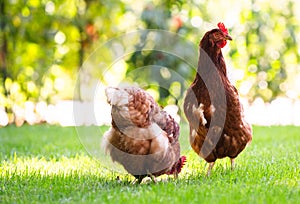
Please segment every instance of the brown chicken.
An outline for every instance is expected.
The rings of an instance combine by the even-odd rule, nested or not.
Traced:
[[[105,133],[104,138],[105,148],[109,153],[113,161],[120,163],[126,170],[136,178],[138,183],[142,181],[144,177],[149,176],[155,182],[154,177],[164,174],[173,174],[177,177],[186,160],[185,156],[180,156],[180,147],[178,139],[179,135],[179,126],[169,114],[161,109],[150,95],[142,89],[134,87],[120,88],[114,88],[110,87],[105,90],[108,102],[112,107],[111,113],[112,119],[112,128]]]
[[[190,142],[193,149],[197,154],[206,160],[210,164],[206,175],[209,175],[215,163],[216,159],[227,157],[231,158],[231,168],[234,169],[234,160],[252,139],[252,127],[244,120],[243,109],[239,97],[237,89],[231,83],[228,79],[226,67],[224,59],[221,50],[226,44],[228,40],[233,40],[228,34],[228,32],[223,23],[219,23],[217,28],[207,32],[202,39],[200,43],[200,53],[196,77],[187,92],[184,101],[184,112],[189,123],[190,127]]]

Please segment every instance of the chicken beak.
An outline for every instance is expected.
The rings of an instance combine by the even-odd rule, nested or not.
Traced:
[[[232,37],[228,35],[226,35],[225,38],[226,40],[230,40],[231,42],[232,38]]]

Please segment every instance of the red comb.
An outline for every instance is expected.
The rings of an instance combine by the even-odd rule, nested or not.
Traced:
[[[224,24],[221,22],[220,21],[217,25],[221,31],[227,35],[228,35],[228,31]]]

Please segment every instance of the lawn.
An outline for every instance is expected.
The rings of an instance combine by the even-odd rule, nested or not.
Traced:
[[[240,154],[236,161],[237,168],[231,172],[229,159],[218,160],[212,172],[210,177],[205,177],[207,167],[206,163],[193,152],[187,143],[187,137],[188,133],[186,124],[181,126],[181,140],[183,153],[187,155],[188,162],[177,180],[163,175],[158,183],[146,182],[140,185],[132,185],[133,177],[123,173],[111,171],[102,164],[100,153],[96,151],[98,147],[94,141],[101,140],[101,134],[109,127],[71,128],[73,127],[64,128],[56,126],[43,125],[37,126],[24,126],[18,128],[11,126],[0,129],[0,203],[127,203],[273,203],[297,203],[300,199],[300,128],[291,126],[285,127],[274,126],[270,127],[254,127],[254,138],[250,146]],[[119,175],[121,180],[116,179]]]

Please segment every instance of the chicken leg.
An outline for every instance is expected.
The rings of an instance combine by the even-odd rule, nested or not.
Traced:
[[[209,165],[208,170],[206,176],[210,176],[211,171],[215,163],[216,162],[210,162]]]
[[[231,162],[231,170],[234,170],[235,168],[235,163],[234,158],[230,158]]]

